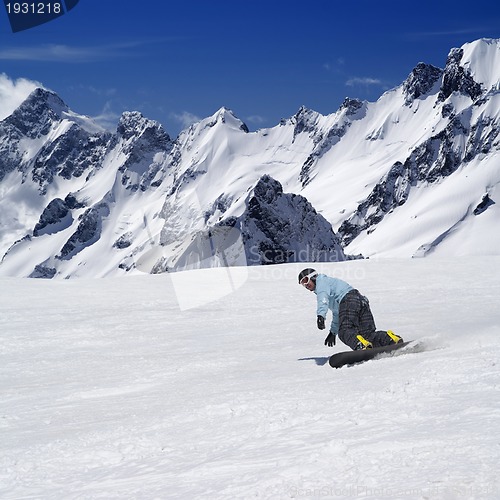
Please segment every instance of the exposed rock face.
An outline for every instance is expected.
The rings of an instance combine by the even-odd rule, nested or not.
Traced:
[[[458,92],[462,94],[467,95],[473,100],[476,100],[482,93],[481,85],[475,81],[468,71],[460,64],[464,53],[463,49],[452,49],[449,55],[444,72],[442,86],[438,98],[442,102],[454,92]]]
[[[86,247],[91,245],[97,241],[101,236],[102,222],[102,218],[108,216],[110,212],[109,207],[106,203],[102,203],[99,205],[88,209],[79,219],[79,223],[77,229],[64,245],[58,258],[69,260],[77,253]]]
[[[432,65],[421,63],[419,63],[412,71],[407,79],[403,84],[403,89],[406,99],[405,101],[407,105],[414,101],[414,100],[426,95],[431,91],[436,83],[443,76],[443,70]]]
[[[62,114],[69,111],[68,106],[55,93],[39,88],[34,90],[26,100],[8,117],[3,122],[5,126],[10,127],[18,131],[19,136],[24,136],[30,139],[34,139],[46,136],[54,125],[62,120]]]
[[[69,227],[72,220],[71,216],[68,218],[70,214],[70,210],[65,201],[58,198],[56,198],[50,202],[41,214],[39,221],[34,227],[33,234],[35,237],[56,232],[63,228],[61,226]]]
[[[69,179],[80,176],[91,171],[102,162],[111,135],[96,127],[86,128],[78,117],[72,115],[68,107],[55,93],[42,89],[36,89],[12,114],[0,123],[0,181],[8,173],[16,169],[31,177],[34,182],[39,185],[41,194],[46,194],[48,186],[58,177]]]
[[[280,183],[266,174],[259,180],[254,189],[253,195],[249,198],[245,212],[234,224],[241,232],[249,265],[272,264],[291,262],[338,261],[345,260],[345,256],[341,246],[331,226],[312,206],[303,196],[283,193],[283,189]]]

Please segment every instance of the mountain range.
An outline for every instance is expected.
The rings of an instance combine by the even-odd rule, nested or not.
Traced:
[[[0,276],[53,278],[118,276],[140,272],[163,272],[214,266],[343,260],[355,257],[413,257],[499,254],[500,250],[500,136],[500,40],[482,39],[451,49],[443,69],[419,62],[401,85],[383,94],[375,103],[346,98],[338,110],[326,116],[304,107],[274,127],[253,132],[226,107],[193,125],[173,140],[160,124],[135,112],[123,112],[115,132],[105,131],[88,117],[75,113],[52,91],[37,87],[0,125]]]

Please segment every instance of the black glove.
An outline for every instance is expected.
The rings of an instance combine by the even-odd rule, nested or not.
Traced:
[[[326,338],[324,344],[326,346],[331,347],[335,346],[336,342],[336,335],[332,332],[330,331],[328,336]]]
[[[323,330],[325,329],[325,318],[319,315],[317,317],[317,325],[318,329]]]

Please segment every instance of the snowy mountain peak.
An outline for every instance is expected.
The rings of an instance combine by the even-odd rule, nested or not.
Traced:
[[[269,204],[275,201],[277,197],[283,193],[283,189],[281,184],[270,176],[266,174],[267,175],[262,176],[254,187],[253,194],[255,198]]]
[[[70,111],[68,106],[53,92],[40,88],[36,88],[21,105],[8,117],[3,121],[14,127],[22,134],[31,138],[35,138],[46,134],[54,122],[62,121],[63,113]]]
[[[474,101],[482,95],[485,89],[482,84],[474,79],[474,74],[471,70],[471,62],[473,67],[479,63],[479,68],[484,64],[474,60],[469,61],[469,64],[465,65],[463,60],[464,54],[464,48],[454,48],[449,52],[443,76],[443,81],[441,87],[441,91],[438,97],[440,101],[444,101],[455,92],[469,97]]]
[[[230,108],[222,107],[208,119],[208,125],[212,127],[218,124],[222,124],[236,130],[240,130],[246,133],[250,132],[247,125],[236,116]]]
[[[117,128],[117,134],[127,140],[133,137],[148,136],[152,138],[155,137],[159,138],[162,143],[166,140],[170,140],[170,138],[159,122],[145,118],[140,112],[135,111],[133,112],[124,112],[121,116]]]
[[[306,106],[302,105],[297,112],[292,118],[295,124],[302,123],[312,123],[316,122],[319,117],[323,115],[313,110],[306,107]]]
[[[319,121],[322,116],[321,114],[304,106],[301,106],[295,115],[294,115],[289,119],[283,122],[282,121],[282,125],[292,125],[294,128],[294,138],[298,135],[304,132],[307,133],[313,133],[317,130]]]
[[[47,107],[60,117],[61,117],[63,112],[68,112],[69,109],[65,102],[54,92],[43,88],[37,88],[31,93],[21,106],[22,107],[35,107],[39,109],[43,107]]]
[[[420,97],[424,96],[430,92],[436,83],[441,77],[443,73],[443,70],[432,65],[420,62],[412,71],[402,86],[406,104],[409,104]]]
[[[361,108],[366,105],[366,102],[355,98],[346,97],[341,105],[339,109],[341,111],[345,110],[346,116],[352,116],[359,112]]]
[[[42,88],[37,88],[32,92],[4,122],[14,127],[22,134],[32,139],[46,135],[50,129],[65,120],[76,124],[90,134],[103,133],[104,129],[90,118],[73,112],[68,106],[55,92]]]
[[[251,265],[272,264],[292,262],[328,261],[332,262],[345,260],[345,256],[338,238],[334,233],[331,225],[322,215],[317,212],[307,199],[302,196],[291,193],[284,193],[280,182],[268,175],[263,175],[256,184],[252,193],[247,200],[245,212],[237,220],[234,224],[242,234],[246,255],[247,263]]]
[[[486,91],[493,90],[499,90],[500,86],[500,39],[491,39],[483,38],[462,46],[462,54],[460,62],[461,66],[470,73],[474,80],[482,85]]]

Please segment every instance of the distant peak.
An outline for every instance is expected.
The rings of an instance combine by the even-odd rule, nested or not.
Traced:
[[[294,138],[299,134],[304,132],[309,133],[315,130],[319,120],[322,115],[319,113],[306,107],[307,106],[301,106],[297,112],[297,113],[287,120],[282,120],[280,124],[281,125],[291,124],[294,129]]]
[[[254,188],[254,196],[259,200],[269,203],[273,202],[277,197],[283,193],[283,189],[281,184],[271,176],[266,174],[259,179]]]
[[[363,107],[364,101],[354,98],[352,98],[346,97],[341,105],[339,109],[342,110],[346,110],[347,115],[351,115],[356,113],[357,111]]]
[[[46,135],[54,124],[63,120],[63,116],[69,112],[68,106],[54,92],[41,88],[37,88],[19,105],[11,115],[6,118],[6,122],[17,128],[23,135],[33,138]]]
[[[63,112],[70,111],[66,104],[55,92],[39,87],[32,91],[27,98],[21,105],[21,107],[32,107],[30,108],[46,107],[50,109],[60,117]]]
[[[117,133],[126,139],[144,134],[147,131],[156,131],[156,134],[160,136],[166,136],[169,140],[168,135],[163,129],[162,125],[157,121],[146,118],[138,111],[125,111],[121,116],[117,128]]]
[[[304,105],[302,105],[294,116],[296,119],[300,119],[304,117],[312,117],[316,118],[320,115],[319,113],[309,108]]]
[[[228,108],[223,106],[211,117],[220,122],[225,123],[229,120],[239,120],[231,109]]]
[[[481,38],[474,41],[466,43],[462,46],[462,49],[466,49],[468,47],[472,47],[476,48],[478,47],[495,46],[500,49],[500,39],[486,38]]]
[[[217,123],[228,125],[232,128],[244,131],[246,133],[250,132],[247,125],[236,116],[232,110],[228,108],[223,106],[215,113],[208,119],[208,123],[204,126],[214,127]]]
[[[231,109],[224,106],[222,106],[215,114],[215,116],[223,117],[228,115],[234,117],[236,117],[234,113]]]
[[[429,93],[437,82],[443,75],[443,70],[432,65],[420,62],[412,71],[402,86],[406,104],[410,104],[414,100]]]
[[[460,59],[457,62],[482,88],[486,92],[491,89],[497,89],[500,81],[500,39],[483,38],[465,44],[459,49],[452,49],[450,56],[454,55]]]
[[[476,100],[482,93],[483,90],[480,82],[474,78],[474,71],[471,71],[471,67],[474,67],[477,63],[475,57],[465,57],[464,48],[453,48],[449,53],[443,75],[443,79],[440,92],[438,97],[439,101],[445,101],[453,92],[457,92],[463,95],[468,95],[472,100]]]

